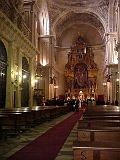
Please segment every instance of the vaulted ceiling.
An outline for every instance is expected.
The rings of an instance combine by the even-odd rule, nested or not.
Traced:
[[[49,14],[50,16],[50,21],[51,31],[56,34],[56,38],[58,45],[66,45],[65,41],[69,38],[70,39],[69,43],[74,43],[75,40],[78,35],[82,35],[91,45],[97,45],[102,44],[104,43],[104,39],[105,29],[107,28],[108,16],[107,18],[108,12],[108,0],[47,0]]]

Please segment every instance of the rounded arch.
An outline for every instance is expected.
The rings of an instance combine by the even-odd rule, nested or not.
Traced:
[[[97,15],[92,12],[85,12],[79,13],[75,13],[73,11],[66,13],[66,14],[57,20],[54,24],[54,29],[57,34],[58,35],[60,36],[65,29],[70,27],[71,25],[80,24],[87,24],[91,26],[92,26],[97,29],[101,36],[102,35],[103,35],[105,31],[105,30],[102,23],[100,19]]]
[[[71,47],[69,46],[75,43],[77,38],[80,36],[85,37],[83,38],[87,41],[86,42],[90,43],[88,44],[92,46],[97,45],[102,45],[103,43],[103,41],[98,31],[92,26],[81,24],[75,24],[77,25],[73,25],[68,28],[65,30],[63,32],[61,36],[58,40],[58,45],[64,47]],[[93,37],[93,32],[95,35],[94,39]]]
[[[69,33],[68,36],[72,37],[68,39],[70,40],[65,41],[66,43],[68,42],[76,36],[76,37],[78,36],[78,32],[82,32],[80,33],[84,34],[84,32],[89,40],[87,41],[91,41],[91,37],[93,37],[93,33],[95,33],[95,40],[93,44],[91,45],[103,45],[104,43],[105,28],[104,27],[99,17],[95,14],[91,12],[79,13],[70,12],[68,13],[62,17],[58,19],[54,25],[54,32],[57,33],[56,36],[56,45],[61,46],[62,42],[62,38],[64,37],[67,38],[67,35],[66,37],[64,36],[68,34],[66,33]],[[72,36],[73,34],[73,37],[70,36]],[[69,46],[64,46],[67,47]],[[93,38],[92,40],[94,40]]]

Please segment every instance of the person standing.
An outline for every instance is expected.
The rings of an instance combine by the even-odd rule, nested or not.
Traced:
[[[118,106],[118,101],[116,100],[115,102],[115,106]]]
[[[81,99],[79,99],[79,108],[81,108]]]
[[[76,102],[75,107],[75,111],[78,112],[79,111],[78,106],[79,108],[79,99],[77,99]]]

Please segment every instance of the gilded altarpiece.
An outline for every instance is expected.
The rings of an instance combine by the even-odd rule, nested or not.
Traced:
[[[87,43],[84,40],[81,36],[79,36],[75,44],[72,45],[69,53],[68,54],[68,62],[65,66],[65,72],[64,70],[66,86],[65,90],[66,94],[66,98],[69,97],[71,98],[74,97],[72,96],[81,98],[82,100],[91,99],[96,99],[97,95],[97,75],[98,69],[96,64],[94,61],[94,54],[92,51],[92,47]]]

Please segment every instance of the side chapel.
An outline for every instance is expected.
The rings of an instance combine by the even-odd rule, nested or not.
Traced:
[[[94,54],[92,51],[92,47],[86,42],[84,40],[82,37],[83,36],[79,36],[75,44],[74,44],[69,48],[71,48],[68,54],[68,62],[65,66],[64,75],[65,73],[65,81],[66,87],[65,89],[66,99],[67,97],[72,98],[79,98],[82,100],[92,99],[96,99],[97,97],[97,74],[98,70],[97,65],[94,61]]]

